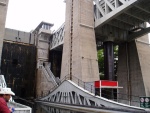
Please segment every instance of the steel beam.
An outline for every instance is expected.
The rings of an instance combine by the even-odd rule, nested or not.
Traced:
[[[131,41],[140,37],[146,34],[150,33],[150,27],[146,28],[136,32],[133,32],[130,36],[129,34],[127,38],[129,42],[130,41]]]

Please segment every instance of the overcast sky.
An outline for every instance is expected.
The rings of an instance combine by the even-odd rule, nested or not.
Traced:
[[[6,23],[6,28],[16,29],[17,30],[29,32],[37,27],[40,22],[43,21],[44,21],[55,24],[54,25],[53,30],[57,30],[64,22],[65,20],[65,5],[64,0],[9,0],[8,10],[7,14]]]

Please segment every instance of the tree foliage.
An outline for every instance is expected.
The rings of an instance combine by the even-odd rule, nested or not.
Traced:
[[[98,60],[99,70],[100,76],[99,74],[100,78],[100,79],[104,78],[104,54],[103,49],[99,50],[98,50],[97,54],[98,52]]]
[[[99,75],[101,80],[104,79],[104,49],[100,49],[102,50],[98,50],[97,55],[98,55],[98,59],[99,71]],[[116,76],[117,70],[118,56],[118,46],[114,46],[114,73]]]

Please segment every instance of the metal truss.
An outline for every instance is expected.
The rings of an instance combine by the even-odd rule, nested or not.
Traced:
[[[86,90],[83,88],[79,86],[75,83],[69,80],[65,80],[60,86],[55,89],[48,95],[38,100],[42,103],[43,101],[43,103],[47,102],[52,103],[58,103],[70,105],[74,105],[87,106],[93,106],[98,107],[113,108],[124,109],[134,111],[143,111],[143,109],[137,107],[133,107],[128,105],[121,104],[117,102],[109,100],[105,98],[99,96],[95,96],[94,93],[89,92],[91,91]]]
[[[6,88],[7,86],[5,80],[4,75],[0,75],[0,88]]]
[[[150,4],[150,0],[93,0],[94,8],[95,28],[96,39],[102,42],[107,41],[113,41],[116,43],[124,42],[125,41],[131,41],[146,34],[150,32],[150,28],[147,28],[145,23],[148,22],[150,23],[150,7],[149,9]],[[50,45],[50,50],[57,49],[62,49],[62,47],[64,40],[64,30],[65,22],[53,35]]]
[[[72,111],[64,109],[57,108],[55,105],[55,107],[44,105],[40,105],[41,108],[45,111],[47,112],[45,113],[78,113],[76,111]]]
[[[64,41],[64,31],[65,23],[53,34],[52,39],[50,43],[50,50],[56,49],[60,49],[58,47],[62,45]]]
[[[116,16],[116,14],[118,14],[122,11],[123,11],[127,8],[132,4],[136,2],[138,0],[94,0],[95,6],[95,25],[96,27],[103,24],[108,21],[108,20],[114,16]]]
[[[112,41],[116,42],[129,41],[134,40],[134,39],[146,34],[150,31],[148,27],[148,30],[145,24],[146,22],[150,22],[150,8],[149,10],[150,1],[148,0],[94,0],[94,8],[95,26],[95,30],[96,38],[98,38],[102,41]]]

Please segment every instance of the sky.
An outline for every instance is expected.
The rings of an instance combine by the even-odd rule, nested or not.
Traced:
[[[4,27],[14,29],[27,32],[31,32],[30,31],[35,29],[41,21],[43,21],[54,24],[52,30],[57,30],[65,21],[65,9],[66,5],[64,2],[64,0],[9,0],[7,15],[6,22],[6,26]]]

